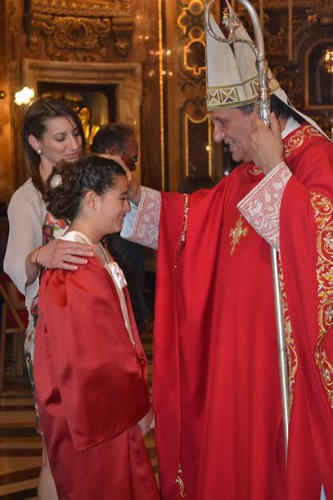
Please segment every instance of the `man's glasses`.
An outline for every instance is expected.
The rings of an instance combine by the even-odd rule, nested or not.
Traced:
[[[127,167],[132,171],[134,171],[137,164],[139,160],[138,154],[134,156],[128,157],[122,157],[123,160]]]

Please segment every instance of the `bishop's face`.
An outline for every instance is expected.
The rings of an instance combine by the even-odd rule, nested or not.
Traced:
[[[256,108],[254,107],[253,111],[247,114],[240,108],[222,109],[215,110],[211,112],[211,116],[214,126],[214,141],[218,143],[222,142],[229,148],[232,158],[236,163],[241,161],[248,162],[252,161],[250,150],[251,134],[254,129],[254,125],[257,114]]]

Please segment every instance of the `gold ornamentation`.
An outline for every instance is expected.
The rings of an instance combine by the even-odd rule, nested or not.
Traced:
[[[109,17],[130,14],[131,0],[94,0],[94,7],[90,1],[47,0],[31,0],[31,11],[37,11],[46,14],[51,14],[55,16],[67,16],[90,17]],[[97,10],[98,15],[94,14]]]
[[[113,19],[112,28],[112,32],[115,42],[115,49],[119,56],[123,56],[127,55],[131,46],[132,40],[132,36],[134,29],[134,22],[130,18],[126,17],[119,17]]]
[[[258,78],[254,78],[243,83],[239,84],[235,84],[228,86],[215,88],[211,87],[207,91],[207,101],[210,108],[218,108],[233,103],[235,104],[240,102],[242,92],[242,88],[245,86],[247,89],[247,93],[252,97],[246,101],[242,101],[242,105],[248,104],[253,102],[253,100],[258,93],[257,91],[258,87]]]
[[[202,104],[202,108],[206,108],[204,100],[205,94],[205,37],[203,26],[204,22],[204,13],[203,2],[196,0],[192,0],[186,5],[182,5],[177,21],[180,32],[179,41],[179,51],[182,47],[182,57],[179,59],[180,63],[180,89],[184,92],[191,90],[196,97],[199,95],[203,97]]]
[[[31,21],[31,35],[29,40],[31,50],[35,51],[39,39],[38,34],[44,35],[46,52],[51,60],[58,60],[67,61],[71,60],[100,62],[104,60],[106,55],[105,42],[110,35],[111,31],[111,23],[109,19],[96,19],[68,17],[60,17],[55,19],[51,16],[40,17],[36,12]]]
[[[177,43],[178,64],[177,77],[178,87],[182,101],[182,108],[181,112],[185,118],[184,122],[181,119],[181,128],[180,132],[183,138],[184,149],[182,158],[186,158],[186,163],[181,165],[184,175],[187,175],[188,167],[189,149],[194,139],[188,135],[189,129],[187,119],[188,115],[192,122],[206,119],[207,115],[206,100],[205,69],[205,44],[204,21],[204,4],[203,0],[188,0],[177,2]],[[213,169],[213,149],[211,145],[211,133],[210,129],[211,125],[208,117],[207,122],[207,132],[208,141],[202,140],[202,149],[208,144],[208,166],[210,176]]]
[[[186,241],[186,235],[188,223],[189,205],[189,195],[187,194],[183,194],[184,200],[184,212],[183,227],[181,235],[178,243],[177,256],[177,258],[179,254]],[[174,266],[177,267],[177,265]]]
[[[295,378],[298,367],[298,358],[295,343],[293,336],[292,328],[288,308],[286,294],[285,290],[283,273],[280,258],[280,254],[279,256],[278,268],[279,272],[279,281],[283,315],[284,334],[287,351],[288,372],[289,400],[289,409],[291,408],[293,400],[293,396],[295,383]]]
[[[263,171],[260,167],[256,166],[252,167],[254,168],[249,169],[249,173],[254,176],[262,175],[263,173]]]
[[[301,147],[306,140],[313,137],[321,137],[321,133],[309,125],[305,125],[307,126],[302,127],[293,133],[289,139],[284,145],[284,157],[287,158],[291,155],[293,151]]]
[[[112,0],[108,2],[95,1],[93,10],[91,3],[83,2],[77,2],[36,0],[32,2],[29,24],[28,41],[30,50],[34,53],[44,37],[46,53],[49,59],[67,61],[73,60],[85,62],[101,62],[107,59],[106,42],[113,38],[116,52],[121,56],[127,55],[131,46],[134,27],[134,21],[129,16],[129,0]]]
[[[198,23],[198,19],[200,19],[203,14],[203,4],[197,0],[192,0],[188,6],[188,8],[183,11],[178,18],[177,23],[181,30],[188,40],[188,43],[184,44],[184,57],[183,61],[185,70],[192,73],[194,78],[204,76],[205,68],[205,39],[204,29],[202,23]]]
[[[333,362],[329,359],[324,345],[326,336],[333,326],[333,206],[331,201],[323,195],[316,193],[311,193],[311,201],[315,214],[315,219],[318,228],[317,239],[317,252],[318,256],[317,263],[318,294],[319,300],[318,319],[319,329],[317,342],[315,350],[315,357],[317,366],[319,370],[323,386],[332,409],[333,409]]]
[[[204,56],[205,52],[205,47],[203,37],[204,33],[202,30],[201,36],[194,39],[184,46],[184,66],[186,70],[192,72],[194,77],[198,77],[205,72]],[[197,57],[192,57],[195,55]]]
[[[240,243],[240,239],[248,234],[249,230],[248,227],[244,227],[245,220],[244,219],[242,215],[240,215],[239,219],[238,219],[234,228],[230,230],[231,246],[231,255],[233,254],[236,246]]]
[[[198,173],[198,166],[193,164],[191,160],[193,157],[192,148],[196,147],[192,139],[196,129],[207,143],[206,153],[207,155],[208,165],[205,161],[204,169],[205,167],[204,174],[213,177],[212,153],[213,147],[212,143],[211,122],[207,114],[200,116],[200,109],[198,100],[194,101],[188,101],[186,104],[186,110],[184,118],[184,138],[185,142],[184,146],[185,152],[185,165],[184,174],[187,176],[194,172]],[[198,116],[195,119],[196,111]],[[202,171],[200,170],[200,176]]]
[[[179,493],[181,498],[186,498],[184,482],[181,476],[182,472],[182,469],[180,463],[179,465],[177,475],[175,483],[178,484],[179,488]]]

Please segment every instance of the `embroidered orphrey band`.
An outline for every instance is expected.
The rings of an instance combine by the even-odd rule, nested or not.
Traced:
[[[285,339],[287,350],[288,371],[289,401],[289,409],[291,408],[293,400],[294,389],[295,383],[295,378],[298,366],[298,358],[294,340],[293,335],[290,317],[287,305],[287,301],[284,283],[284,279],[282,269],[280,258],[279,259],[278,266],[280,291],[282,304],[283,314],[283,322]]]
[[[333,323],[333,219],[333,206],[331,201],[326,197],[317,193],[311,193],[311,201],[315,214],[315,220],[318,228],[317,237],[317,269],[318,289],[319,305],[318,316],[319,330],[315,353],[315,358],[320,374],[323,386],[328,398],[331,407],[333,410],[333,367],[332,360],[329,360],[324,344],[325,339],[328,333],[332,329]]]
[[[184,198],[184,207],[183,222],[183,226],[182,230],[178,244],[177,256],[177,258],[179,254],[183,245],[184,245],[186,239],[186,235],[188,223],[189,203],[189,195],[187,194],[183,194]]]
[[[291,154],[293,150],[297,149],[303,145],[303,144],[308,138],[321,136],[320,132],[318,131],[310,125],[305,125],[294,132],[284,145],[284,159],[288,158]]]

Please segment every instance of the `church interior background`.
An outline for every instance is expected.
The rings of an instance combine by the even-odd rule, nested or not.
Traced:
[[[204,4],[202,0],[0,0],[0,207],[4,213],[11,195],[27,178],[21,144],[22,121],[26,105],[15,102],[15,94],[25,87],[32,88],[37,96],[51,94],[67,100],[79,113],[89,144],[101,123],[120,121],[133,125],[140,144],[140,159],[137,175],[144,185],[161,190],[176,190],[185,176],[202,177],[209,176],[218,182],[233,166],[227,151],[222,146],[213,143],[211,125],[205,107],[205,75]],[[295,106],[316,120],[329,136],[333,136],[333,0],[253,0],[263,28],[267,59],[271,69]],[[33,412],[30,399],[4,391],[1,398],[0,419],[0,498],[29,498],[34,496],[40,457],[40,447],[34,436]],[[239,2],[230,0],[246,27],[252,30],[247,14]],[[225,0],[217,0],[215,6],[217,17],[222,15]],[[148,442],[153,456],[153,440]],[[149,338],[145,348],[152,349]],[[16,447],[11,438],[20,440]]]
[[[15,93],[26,86],[33,89],[38,96],[49,92],[68,98],[80,111],[89,138],[100,122],[120,120],[133,125],[140,140],[140,163],[138,175],[144,184],[157,189],[176,189],[183,177],[189,174],[199,176],[210,175],[217,181],[231,168],[227,152],[212,143],[212,132],[205,108],[205,54],[203,22],[204,10],[203,0],[93,0],[73,1],[53,0],[0,0],[1,47],[0,60],[1,111],[0,116],[0,201],[8,201],[12,193],[27,177],[20,145],[20,134],[24,105],[18,106],[14,101]],[[333,112],[333,0],[258,0],[253,3],[260,17],[264,32],[267,59],[272,70],[296,107],[318,120],[327,133],[331,134]],[[233,5],[248,29],[250,24],[241,4],[233,0]],[[216,10],[222,12],[224,0],[216,0]]]

